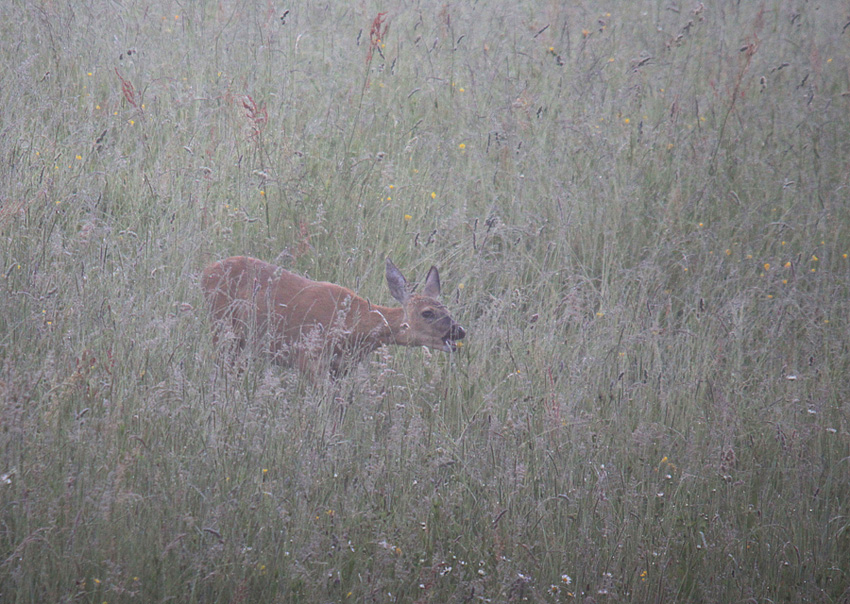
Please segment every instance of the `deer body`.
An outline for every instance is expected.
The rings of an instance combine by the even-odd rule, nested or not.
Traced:
[[[429,271],[422,294],[411,294],[402,273],[387,259],[386,274],[391,293],[403,306],[397,307],[373,305],[347,288],[331,283],[310,280],[255,258],[237,256],[213,263],[204,269],[200,282],[215,322],[215,339],[219,339],[225,329],[231,331],[239,348],[258,343],[280,361],[293,362],[302,370],[316,377],[325,367],[337,373],[348,365],[358,362],[381,345],[425,346],[449,352],[456,349],[456,341],[465,337],[464,330],[437,299],[440,292],[439,276],[435,266]]]

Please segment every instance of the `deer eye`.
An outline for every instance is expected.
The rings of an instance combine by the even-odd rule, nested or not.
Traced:
[[[432,319],[435,315],[433,310],[427,309],[423,311],[422,310],[421,316],[426,319]]]

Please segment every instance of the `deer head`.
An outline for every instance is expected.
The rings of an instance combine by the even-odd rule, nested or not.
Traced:
[[[402,305],[404,316],[395,337],[397,343],[409,346],[425,346],[447,352],[457,350],[456,342],[466,336],[465,329],[456,323],[449,312],[438,299],[441,292],[439,273],[436,267],[432,266],[427,274],[421,294],[412,293],[405,278],[388,257],[386,263],[386,278],[391,294]]]

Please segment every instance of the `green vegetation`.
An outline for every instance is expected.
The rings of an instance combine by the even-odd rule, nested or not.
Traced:
[[[4,602],[581,602],[848,602],[850,587],[850,67],[847,7],[838,2],[614,2],[406,2],[393,11],[373,2],[294,3],[289,6],[249,2],[67,2],[11,0],[0,6],[0,403],[0,599]],[[431,263],[440,266],[446,303],[470,334],[456,355],[397,348],[382,351],[341,382],[313,385],[262,358],[247,358],[244,372],[218,360],[197,279],[206,262],[244,253],[350,288],[378,303],[392,302],[382,275],[387,255],[412,279],[422,279]]]

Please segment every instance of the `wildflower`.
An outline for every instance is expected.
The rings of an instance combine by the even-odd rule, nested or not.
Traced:
[[[587,38],[590,34],[590,31],[586,29],[583,29],[582,32],[583,37]]]
[[[432,192],[431,194],[431,198],[434,199],[435,199],[437,195],[436,196],[436,192]]]
[[[764,270],[767,271],[770,269],[770,265],[769,263],[765,263],[764,266]]]
[[[569,585],[572,583],[572,578],[567,574],[562,574],[561,576],[561,580],[564,584]]]
[[[459,149],[462,150],[464,150],[466,147],[464,143],[460,143],[459,145]]]
[[[630,119],[629,118],[625,118],[624,121],[625,124],[629,124],[630,123]]]
[[[815,255],[813,255],[811,259],[814,262],[816,262],[820,259]]]
[[[412,218],[412,216],[408,214],[405,214],[404,216],[404,220],[406,221],[410,221]]]

